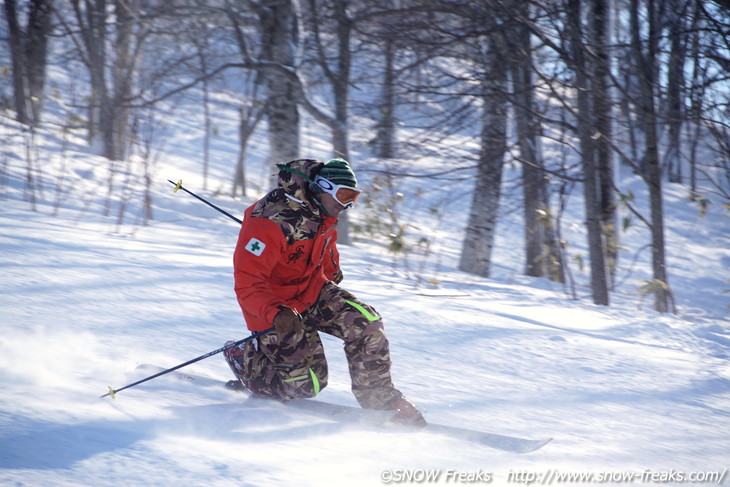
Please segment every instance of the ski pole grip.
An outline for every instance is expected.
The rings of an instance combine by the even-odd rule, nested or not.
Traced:
[[[239,219],[214,204],[199,196],[198,195],[182,186],[182,180],[180,180],[176,183],[169,179],[167,181],[174,186],[174,193],[181,189],[185,192],[194,197],[200,201],[213,208],[221,213],[225,215],[239,224],[242,224],[242,220]]]

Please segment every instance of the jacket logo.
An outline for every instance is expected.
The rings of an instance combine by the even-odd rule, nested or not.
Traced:
[[[304,247],[303,245],[299,245],[294,252],[293,252],[289,254],[287,264],[291,264],[296,262],[304,253],[303,249]]]
[[[255,238],[251,238],[247,244],[246,243],[245,249],[256,256],[261,256],[266,246],[263,242]]]

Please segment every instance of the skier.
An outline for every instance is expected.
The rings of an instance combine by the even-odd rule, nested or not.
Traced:
[[[249,330],[262,331],[274,326],[275,330],[224,352],[226,360],[237,379],[229,382],[229,387],[246,389],[256,395],[288,400],[314,397],[327,385],[328,369],[319,331],[343,339],[351,380],[352,391],[362,408],[395,411],[391,421],[416,426],[426,425],[423,415],[393,385],[390,374],[391,362],[382,320],[375,310],[338,285],[342,279],[336,242],[337,236],[336,223],[341,212],[354,205],[361,192],[348,161],[338,158],[325,163],[312,159],[299,159],[279,165],[278,186],[246,210],[234,255],[235,292]]]

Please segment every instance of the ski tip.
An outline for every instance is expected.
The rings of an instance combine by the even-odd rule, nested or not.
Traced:
[[[518,452],[521,453],[530,453],[540,449],[544,446],[551,442],[554,438],[546,438],[548,439],[536,440],[535,440],[534,444],[530,447],[525,449],[525,450]]]

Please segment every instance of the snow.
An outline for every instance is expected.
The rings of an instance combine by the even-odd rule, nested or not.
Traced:
[[[53,129],[41,129],[35,140],[42,168],[35,171],[42,188],[34,210],[25,197],[25,138],[4,118],[2,132],[5,150],[0,209],[0,485],[37,486],[368,486],[392,483],[467,484],[557,483],[557,473],[608,475],[637,474],[632,483],[680,484],[676,474],[719,472],[727,485],[730,466],[730,329],[727,272],[730,261],[730,219],[717,200],[702,219],[681,185],[667,185],[665,203],[670,279],[680,314],[660,315],[637,295],[638,280],[650,279],[649,250],[644,250],[630,268],[630,256],[647,243],[647,232],[637,225],[621,237],[628,252],[611,308],[592,305],[586,285],[588,271],[575,268],[579,299],[573,301],[559,284],[520,276],[522,229],[518,212],[506,212],[499,228],[493,277],[485,280],[456,270],[467,199],[455,205],[439,185],[402,179],[402,207],[412,244],[427,235],[433,254],[414,251],[405,260],[387,253],[384,241],[358,234],[354,245],[341,247],[346,287],[377,309],[384,318],[391,345],[394,383],[435,422],[530,438],[554,438],[538,452],[518,455],[424,433],[403,434],[337,423],[279,407],[253,406],[231,391],[192,386],[167,375],[121,392],[115,400],[98,396],[143,377],[134,369],[140,362],[172,367],[246,335],[232,288],[231,254],[237,238],[236,224],[186,194],[172,192],[167,179],[185,178],[187,188],[197,192],[203,185],[189,143],[189,130],[174,131],[157,166],[153,191],[156,218],[146,226],[138,225],[140,186],[132,183],[129,212],[120,226],[115,213],[123,194],[114,194],[111,216],[103,216],[108,166],[77,139],[65,140],[66,152]],[[320,395],[323,401],[355,405],[339,341],[325,336],[331,383]],[[573,252],[586,254],[580,200],[575,196],[563,224]],[[236,148],[223,146],[213,159],[209,188],[226,188]],[[230,374],[220,354],[190,366],[188,372],[227,380]],[[208,193],[204,196],[238,216],[250,202]],[[253,186],[265,187],[269,172],[252,156]],[[325,144],[310,130],[307,139],[313,156],[326,159]],[[620,183],[641,195],[641,183],[628,172]],[[367,218],[364,203],[351,216],[357,222]],[[467,195],[469,180],[464,182],[450,192]],[[60,176],[62,206],[56,211]],[[429,471],[439,479],[424,480]]]

